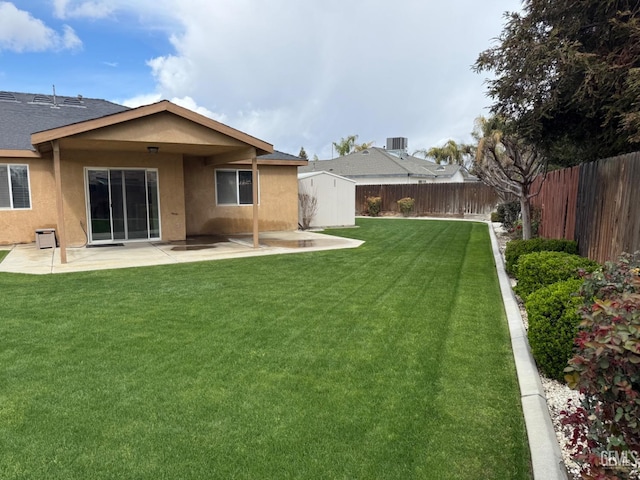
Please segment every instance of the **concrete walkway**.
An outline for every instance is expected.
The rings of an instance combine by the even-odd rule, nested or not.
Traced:
[[[120,246],[103,246],[67,248],[67,264],[61,264],[59,249],[38,249],[34,244],[22,244],[7,248],[12,250],[0,264],[0,272],[35,274],[46,274],[135,267],[247,257],[264,255],[294,253],[358,247],[365,242],[306,231],[260,233],[260,247],[254,250],[251,236],[237,236],[219,239],[204,238],[172,243],[148,242],[127,243]]]

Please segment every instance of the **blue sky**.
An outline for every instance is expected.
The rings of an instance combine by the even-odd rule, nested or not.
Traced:
[[[315,0],[261,0],[0,0],[0,90],[50,94],[54,83],[58,94],[102,98],[132,106],[168,99],[274,144],[274,148],[296,155],[302,145],[310,156],[331,157],[331,142],[355,133],[361,142],[374,141],[376,146],[384,146],[387,137],[408,136],[410,151],[440,145],[450,138],[468,142],[475,117],[485,113],[491,101],[485,97],[484,75],[476,75],[470,69],[480,51],[487,49],[502,30],[504,12],[520,9],[520,0],[450,0],[446,2],[431,0]]]

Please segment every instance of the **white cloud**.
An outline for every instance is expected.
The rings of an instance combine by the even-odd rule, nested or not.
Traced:
[[[303,144],[308,152],[324,158],[330,156],[331,142],[349,134],[358,134],[360,139],[384,146],[387,136],[409,136],[410,149],[431,147],[442,138],[468,139],[476,116],[484,113],[487,103],[481,77],[469,70],[477,56],[501,31],[503,11],[518,9],[520,0],[428,2],[420,0],[398,0],[392,5],[382,0],[328,0],[322,3],[279,0],[260,2],[253,0],[182,0],[173,5],[172,12],[179,25],[175,25],[171,39],[175,51],[148,61],[159,92],[168,97],[190,96],[209,109],[224,112],[231,125],[272,143],[278,148],[296,153]]]
[[[179,98],[179,97],[170,98],[171,102],[188,109],[223,123],[227,120],[225,114],[217,114],[206,108],[197,104],[195,100],[188,96]],[[143,94],[124,100],[115,100],[115,102],[131,108],[135,108],[141,106],[156,103],[164,99],[161,93],[151,93],[149,94]]]
[[[98,19],[108,17],[114,12],[115,8],[114,2],[92,1],[73,2],[69,0],[54,0],[54,13],[57,17],[62,19],[71,18],[83,18]]]
[[[64,25],[63,28],[64,32],[61,40],[61,44],[64,49],[68,49],[75,50],[82,48],[82,42],[73,29],[69,25]]]
[[[114,100],[114,102],[131,108],[135,108],[141,106],[156,103],[162,100],[162,95],[158,93],[151,93],[147,94],[141,94],[137,96],[128,99],[122,100]]]
[[[126,14],[140,23],[135,27],[165,30],[174,49],[146,60],[154,84],[151,93],[140,92],[138,99],[173,99],[257,137],[274,144],[277,149],[296,153],[303,145],[309,154],[327,158],[331,153],[331,142],[350,134],[358,134],[361,141],[375,141],[377,145],[384,145],[387,137],[404,136],[409,138],[409,149],[429,148],[449,137],[461,142],[469,140],[475,117],[486,113],[487,100],[482,77],[470,69],[480,51],[486,49],[502,29],[504,11],[521,9],[521,0],[451,0],[447,2],[426,2],[422,0],[397,0],[391,4],[384,0],[326,0],[322,2],[302,2],[295,0],[138,0],[87,1],[83,0],[53,0],[60,18]]]
[[[82,42],[71,27],[65,25],[61,34],[47,26],[39,19],[35,18],[28,12],[18,9],[12,2],[0,2],[0,50],[8,50],[16,52],[56,50],[70,49],[75,50],[82,48]]]

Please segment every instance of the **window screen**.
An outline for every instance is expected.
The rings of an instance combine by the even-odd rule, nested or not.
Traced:
[[[216,183],[217,203],[223,205],[249,205],[253,204],[253,176],[252,171],[246,170],[216,170]]]
[[[29,184],[28,169],[27,165],[6,165],[0,165],[0,208],[19,209],[27,209],[31,207],[30,202]]]

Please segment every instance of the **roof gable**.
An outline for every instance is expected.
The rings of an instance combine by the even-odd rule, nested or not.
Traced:
[[[209,118],[165,100],[160,102],[82,122],[35,133],[31,137],[32,144],[36,146],[56,140],[72,137],[82,140],[92,139],[99,140],[112,140],[146,142],[156,142],[168,140],[153,128],[163,124],[162,131],[167,132],[167,126],[175,127],[179,126],[167,143],[179,143],[183,141],[193,141],[197,144],[206,144],[207,132],[210,142],[212,134],[217,141],[222,141],[224,145],[231,146],[247,145],[255,148],[258,155],[272,152],[273,148],[270,144]],[[139,132],[125,130],[135,125],[136,129],[145,132],[143,137],[139,137]],[[187,133],[189,129],[183,128],[187,123],[191,124],[191,131]],[[198,134],[193,132],[197,130]]]

